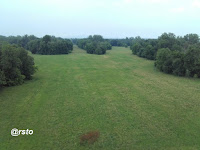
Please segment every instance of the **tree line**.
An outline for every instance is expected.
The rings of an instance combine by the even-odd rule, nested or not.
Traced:
[[[3,36],[0,36],[0,41],[2,41],[7,42],[11,44],[15,44],[26,49],[31,51],[34,54],[50,55],[63,54],[69,54],[73,49],[73,43],[68,39],[58,38],[54,36],[47,35],[43,36],[45,37],[39,38],[33,35],[27,36],[29,35],[26,35],[22,36],[11,36],[7,37]]]
[[[30,43],[30,41],[38,39],[36,36],[32,35],[17,36],[8,36],[8,37],[0,35],[0,39],[1,43],[3,40],[3,42],[7,42],[11,44],[15,44],[26,49],[27,49],[27,45],[29,41]]]
[[[132,53],[141,57],[146,58],[151,60],[155,60],[155,65],[159,70],[170,74],[174,74],[180,76],[185,76],[194,77],[195,75],[200,78],[200,47],[199,36],[196,34],[188,34],[182,37],[176,35],[172,33],[164,33],[156,39],[143,39],[140,37],[120,39],[105,39],[100,35],[91,35],[87,38],[81,39],[72,39],[70,40],[47,35],[41,38],[37,38],[37,37],[33,35],[17,36],[11,36],[7,37],[3,36],[0,36],[1,43],[6,43],[10,43],[11,45],[7,44],[9,49],[20,49],[24,48],[30,51],[34,54],[50,55],[61,54],[66,54],[70,53],[73,49],[73,43],[78,45],[78,47],[84,49],[90,54],[96,54],[101,55],[106,53],[106,50],[111,50],[113,46],[123,46],[125,47],[130,46]],[[5,74],[1,68],[1,83],[3,83]],[[5,85],[12,85],[7,80]],[[1,45],[1,49],[5,49],[2,45]],[[16,48],[10,48],[9,46],[14,47]],[[27,80],[30,77],[26,76]]]
[[[9,44],[5,42],[0,42],[0,87],[5,86],[9,86],[18,85],[23,83],[25,79],[29,80],[31,79],[33,74],[35,73],[36,69],[35,65],[34,64],[34,58],[28,55],[28,51],[23,48],[13,44],[14,45]]]
[[[110,50],[112,49],[112,45],[109,42],[105,41],[101,35],[91,35],[87,38],[83,39],[79,39],[77,42],[78,47],[82,49],[86,50],[87,53],[92,54],[96,54],[101,55],[106,53],[106,50]]]
[[[111,46],[126,47],[130,46],[132,42],[134,39],[133,37],[129,38],[127,37],[123,39],[104,39],[104,41],[110,43]],[[81,39],[73,38],[70,40],[72,41],[74,45],[78,45],[78,41]]]
[[[123,47],[127,47],[126,48],[132,44],[132,41],[135,39],[132,37],[129,38],[127,37],[123,39],[108,39],[109,43],[113,46]]]
[[[132,51],[132,53],[140,57],[146,58],[151,60],[155,60],[155,64],[156,68],[163,72],[180,76],[183,76],[194,77],[195,75],[200,78],[200,45],[199,36],[196,34],[188,34],[182,37],[178,36],[177,38],[174,33],[165,33],[156,39],[143,39],[139,37],[137,37],[133,40],[130,48]]]

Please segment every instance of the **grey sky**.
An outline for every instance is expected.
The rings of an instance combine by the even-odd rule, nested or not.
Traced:
[[[16,35],[33,34],[40,37],[47,34],[63,37],[85,37],[91,34],[100,34],[107,38],[119,38],[140,36],[146,38],[154,38],[160,35],[164,32],[172,32],[178,35],[184,35],[188,33],[196,33],[200,35],[200,0],[175,0],[177,1],[169,0],[0,0],[0,16],[1,20],[0,27],[0,35]]]

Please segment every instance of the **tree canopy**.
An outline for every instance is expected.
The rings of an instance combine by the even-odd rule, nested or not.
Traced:
[[[101,55],[106,53],[106,50],[111,50],[112,48],[112,46],[108,41],[104,40],[102,36],[100,35],[90,35],[89,37],[85,39],[81,39],[77,41],[77,43],[78,47],[83,49],[86,50],[87,53],[92,54],[96,54]]]
[[[31,51],[34,54],[51,55],[62,54],[66,54],[70,53],[73,49],[73,44],[69,39],[65,39],[53,36],[47,35],[41,38],[39,38],[33,35],[26,35],[22,36],[11,36],[7,37],[3,36],[0,36],[0,41],[2,41],[7,42],[11,44],[15,44],[26,49]]]
[[[133,54],[137,55],[140,57],[146,58],[152,60],[156,60],[155,65],[159,70],[163,72],[180,76],[185,76],[194,77],[194,75],[197,75],[197,77],[200,77],[200,47],[199,36],[196,34],[188,34],[183,37],[176,37],[176,35],[172,33],[163,33],[162,35],[157,38],[159,39],[142,39],[138,37],[136,41],[136,37],[132,42],[131,49]]]
[[[70,40],[66,39],[58,38],[52,36],[46,35],[41,39],[37,39],[30,41],[27,45],[27,49],[31,51],[34,54],[38,53],[36,54],[48,55],[65,54],[70,54],[73,49],[73,44]]]
[[[16,45],[5,44],[1,44],[0,47],[0,87],[3,86],[9,86],[21,84],[23,83],[25,79],[26,79],[30,80],[36,69],[35,64],[34,66],[34,61],[33,57],[29,56],[27,51],[23,48]]]

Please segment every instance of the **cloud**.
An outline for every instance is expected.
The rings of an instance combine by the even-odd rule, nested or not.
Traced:
[[[199,0],[195,0],[192,2],[192,6],[196,8],[200,8],[200,1]]]
[[[185,11],[185,8],[183,7],[177,7],[179,8],[174,8],[170,10],[170,12],[175,13],[181,13]]]
[[[172,0],[137,0],[139,1],[147,3],[157,3],[162,4],[160,3],[164,4],[162,3],[168,3]]]
[[[134,1],[132,0],[124,0],[125,3],[132,3]]]
[[[148,2],[153,3],[165,3],[169,1],[167,0],[147,0]]]
[[[142,3],[140,2],[145,3],[167,3],[171,1],[172,0],[123,0],[119,1],[116,2],[120,3],[124,3],[126,4],[135,3]]]

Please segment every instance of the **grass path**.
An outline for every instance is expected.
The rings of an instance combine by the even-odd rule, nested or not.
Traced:
[[[33,55],[37,66],[39,67],[39,71],[34,75],[34,79],[26,82],[22,85],[13,87],[5,88],[0,91],[0,149],[33,149],[37,150],[42,149],[64,149],[68,150],[79,149],[105,149],[109,150],[141,149],[187,149],[200,149],[200,80],[184,78],[166,74],[156,71],[153,65],[154,61],[145,60],[131,54],[130,49],[115,47],[105,55],[91,55],[80,49],[75,47],[73,53],[66,55],[47,56],[37,55]],[[80,146],[79,139],[80,135],[97,129],[100,133],[100,137],[98,141],[92,145]],[[25,136],[11,137],[10,132],[11,128],[26,129],[33,129],[35,133],[31,136]]]

